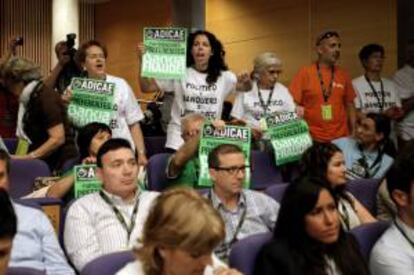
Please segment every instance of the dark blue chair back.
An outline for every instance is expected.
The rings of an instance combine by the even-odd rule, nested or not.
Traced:
[[[267,232],[268,233],[263,233],[249,236],[237,242],[232,246],[229,259],[229,265],[233,268],[239,270],[242,274],[247,275],[253,275],[256,258],[262,247],[266,243],[271,240],[273,233]]]
[[[167,153],[162,153],[154,155],[149,159],[147,167],[147,171],[148,187],[149,190],[157,191],[161,191],[168,186],[168,180],[166,177],[166,168],[168,160],[171,154]]]
[[[6,275],[46,275],[46,272],[35,269],[23,267],[9,267],[6,272]]]
[[[9,193],[11,197],[16,199],[26,195],[33,191],[34,182],[35,178],[40,177],[46,177],[51,175],[50,170],[46,162],[37,159],[33,160],[27,160],[11,159],[10,164],[10,171],[9,175],[10,185]]]
[[[376,197],[380,182],[380,180],[376,179],[359,179],[353,180],[348,182],[346,186],[346,190],[353,194],[358,200],[360,202],[375,216],[377,212],[376,205]]]
[[[251,189],[263,190],[270,186],[274,184],[283,183],[281,171],[275,164],[270,153],[266,152],[257,151],[253,150],[251,153],[251,165],[252,169],[251,178]]]
[[[154,155],[156,154],[165,153],[167,152],[165,146],[166,141],[166,137],[164,136],[151,136],[149,137],[144,137],[144,141],[146,150],[146,154],[147,158],[149,158]]]
[[[379,222],[370,223],[361,225],[351,230],[351,234],[355,237],[359,245],[362,255],[368,260],[371,251],[374,245],[384,232],[389,226],[389,223],[384,221],[377,221]]]
[[[288,185],[287,183],[282,183],[284,184],[275,184],[265,189],[264,193],[268,195],[274,199],[278,202],[281,203],[282,199]]]
[[[95,259],[90,262],[84,267],[80,273],[80,275],[113,275],[127,264],[137,259],[132,251],[121,251],[123,252],[118,252],[105,255]]]

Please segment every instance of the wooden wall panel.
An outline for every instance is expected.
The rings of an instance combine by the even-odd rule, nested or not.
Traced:
[[[94,22],[95,18],[95,5],[88,3],[80,3],[79,6],[79,45],[80,45],[84,42],[88,41],[95,38],[95,26]]]
[[[302,65],[310,63],[315,58],[314,47],[314,39],[321,30],[332,28],[338,29],[341,33],[343,47],[341,64],[348,69],[353,78],[361,73],[361,67],[357,55],[360,48],[366,43],[375,42],[384,44],[387,56],[384,74],[389,76],[396,68],[396,35],[397,31],[396,22],[396,4],[394,0],[369,0],[365,1],[349,0],[280,0],[276,1],[264,0],[251,1],[247,0],[206,0],[206,28],[216,34],[226,47],[228,65],[236,72],[246,69],[251,70],[253,58],[259,53],[265,51],[273,51],[284,61],[284,72],[280,80],[287,85],[292,77]]]
[[[140,95],[137,78],[138,70],[138,62],[136,49],[138,42],[142,41],[142,31],[145,26],[166,26],[171,25],[171,5],[169,0],[137,1],[118,0],[102,4],[96,5],[95,22],[96,26],[95,30],[96,38],[106,44],[109,56],[107,62],[108,73],[125,78],[132,87],[136,94]]]
[[[41,66],[42,73],[46,74],[50,71],[51,27],[51,9],[50,0],[0,0],[0,27],[1,33],[0,37],[1,53],[4,54],[11,39],[17,36],[21,36],[25,39],[23,47],[18,47],[17,56],[23,56],[33,61]]]

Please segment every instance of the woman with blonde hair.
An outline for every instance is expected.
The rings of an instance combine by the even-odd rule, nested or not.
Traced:
[[[231,114],[232,117],[252,128],[255,140],[261,140],[263,133],[263,129],[260,124],[261,119],[277,114],[289,112],[295,112],[295,104],[291,95],[286,87],[278,81],[282,70],[282,63],[275,53],[269,52],[265,52],[258,55],[254,60],[254,67],[251,74],[252,82],[252,89],[248,92],[238,94],[235,100]]]
[[[207,274],[236,275],[241,273],[231,269],[227,269],[225,265],[212,255],[214,248],[225,238],[225,230],[223,221],[217,211],[209,204],[208,200],[199,195],[196,191],[185,188],[176,188],[162,193],[156,200],[154,205],[149,214],[143,229],[143,235],[139,246],[136,250],[137,260],[124,267],[117,275],[185,275]]]

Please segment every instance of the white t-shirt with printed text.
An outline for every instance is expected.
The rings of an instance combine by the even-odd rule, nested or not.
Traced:
[[[270,89],[265,90],[260,88],[260,92],[263,102],[260,101],[257,83],[255,82],[251,91],[243,93],[239,93],[236,97],[232,108],[231,116],[238,119],[245,120],[248,126],[258,128],[260,127],[260,120],[264,115],[264,109],[263,104],[267,105],[271,91]],[[295,105],[292,96],[286,87],[280,83],[276,83],[274,86],[272,96],[269,103],[267,114],[270,115],[277,113],[290,112],[295,112]]]
[[[115,118],[111,122],[109,126],[112,130],[112,136],[115,138],[123,138],[128,140],[133,148],[136,148],[130,131],[129,126],[137,123],[144,118],[142,111],[136,100],[135,96],[130,86],[124,79],[110,75],[106,75],[106,81],[109,82],[115,83],[114,102],[117,109]]]
[[[381,113],[386,110],[394,106],[401,107],[401,103],[400,99],[398,95],[399,94],[397,86],[391,81],[385,78],[381,78],[383,83],[384,91],[384,102],[383,109],[380,108],[380,104],[382,104],[381,85],[380,81],[371,81],[374,88],[377,93],[377,97],[371,88],[364,75],[363,75],[352,80],[352,83],[355,90],[357,96],[354,100],[355,107],[364,113],[368,113],[370,112],[377,113]],[[378,97],[380,100],[379,102]]]
[[[396,72],[393,78],[393,80],[399,88],[398,90],[400,99],[404,100],[414,96],[414,68],[407,64]],[[398,124],[399,134],[402,139],[407,141],[414,138],[414,111],[409,111],[405,116],[403,120]]]
[[[235,74],[229,71],[222,71],[216,82],[212,84],[208,84],[206,80],[207,74],[196,71],[194,68],[190,67],[186,69],[186,76],[180,80],[156,80],[158,87],[162,90],[167,92],[174,91],[175,95],[171,111],[171,118],[167,130],[166,148],[178,149],[183,143],[181,136],[181,118],[185,115],[191,113],[199,113],[203,115],[207,118],[215,119],[216,118],[220,119],[221,117],[223,104],[225,99],[235,88],[237,82],[237,78]]]

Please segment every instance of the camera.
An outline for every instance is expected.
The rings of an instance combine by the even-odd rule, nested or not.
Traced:
[[[23,44],[23,37],[21,36],[17,37],[15,39],[15,45],[18,46],[22,46]]]
[[[81,75],[81,71],[79,67],[76,63],[74,59],[74,57],[77,51],[74,47],[75,43],[76,35],[75,33],[70,33],[66,35],[66,39],[65,43],[66,47],[66,52],[65,50],[64,54],[69,56],[70,57],[70,61],[64,65],[64,66],[58,77],[58,78],[55,84],[55,88],[57,89],[59,93],[61,93],[68,87],[71,82],[72,77],[80,77]]]
[[[66,40],[65,42],[67,49],[65,53],[66,55],[70,55],[70,56],[72,60],[76,52],[76,48],[75,50],[74,47],[75,43],[76,35],[75,33],[71,33],[66,35]]]

